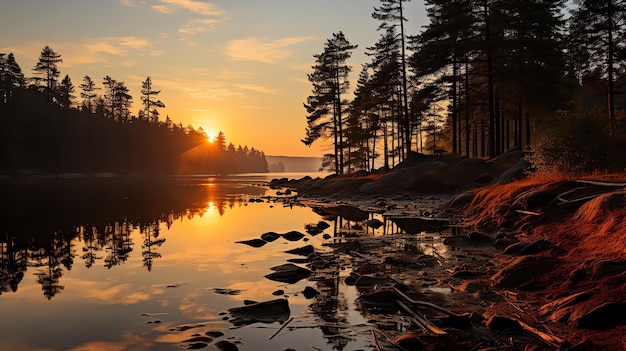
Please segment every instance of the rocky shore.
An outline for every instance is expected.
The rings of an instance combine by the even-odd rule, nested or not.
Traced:
[[[512,151],[493,161],[447,157],[437,159],[420,156],[390,171],[368,174],[364,173],[315,179],[276,179],[270,184],[286,202],[306,204],[325,216],[345,218],[356,226],[384,225],[370,220],[369,213],[377,213],[395,224],[399,231],[376,237],[344,232],[327,246],[330,252],[314,254],[303,260],[322,270],[343,255],[351,258],[352,273],[345,281],[358,287],[363,311],[371,316],[370,322],[378,327],[371,333],[377,349],[424,350],[624,350],[626,345],[626,185],[616,176],[573,179],[566,177],[525,177],[529,166],[520,151]]]

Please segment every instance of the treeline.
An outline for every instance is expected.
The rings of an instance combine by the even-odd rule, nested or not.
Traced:
[[[62,62],[61,56],[46,45],[33,69],[34,77],[26,78],[13,54],[0,54],[0,117],[3,126],[0,130],[0,170],[7,171],[64,172],[122,172],[142,174],[179,174],[268,172],[264,153],[247,146],[226,145],[226,138],[221,132],[217,142],[209,143],[206,134],[202,129],[175,123],[167,116],[162,122],[158,109],[166,106],[157,97],[160,91],[154,89],[150,77],[142,82],[141,107],[136,115],[131,113],[133,98],[125,84],[108,76],[103,78],[103,90],[88,76],[84,76],[80,89],[80,102],[76,101],[76,90],[68,74],[61,81],[58,64]]]
[[[312,93],[305,102],[307,125],[304,143],[309,145],[318,140],[330,140],[334,151],[326,155],[325,166],[337,172],[374,168],[375,162],[390,167],[406,159],[415,151],[436,154],[446,152],[473,157],[493,158],[514,147],[533,150],[545,165],[568,158],[562,166],[572,168],[573,162],[585,165],[578,172],[590,168],[618,169],[624,165],[624,96],[619,94],[626,82],[626,3],[620,0],[595,1],[579,0],[572,4],[563,0],[425,0],[429,23],[421,29],[410,25],[405,15],[404,3],[411,0],[380,0],[381,5],[373,10],[372,17],[380,21],[379,40],[364,51],[372,60],[363,64],[352,96],[349,77],[352,68],[348,62],[357,45],[351,44],[342,32],[335,33],[327,40],[321,53],[314,55],[315,63],[308,78],[312,85]]]

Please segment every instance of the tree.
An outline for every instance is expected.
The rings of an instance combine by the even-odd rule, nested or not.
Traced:
[[[48,46],[45,46],[40,54],[39,60],[33,69],[34,73],[38,75],[42,75],[44,77],[34,77],[33,79],[38,87],[45,92],[51,102],[53,102],[55,89],[57,88],[60,72],[58,69],[57,64],[63,62],[61,55],[57,53]]]
[[[83,100],[82,107],[83,105],[83,109],[89,111],[92,115],[95,111],[95,100],[97,97],[96,90],[101,88],[96,87],[95,83],[87,74],[83,79],[83,81],[80,87],[82,91],[80,96]]]
[[[623,53],[626,42],[626,3],[622,0],[607,0],[603,1],[583,0],[575,0],[577,7],[572,13],[570,30],[572,34],[571,39],[578,39],[577,43],[589,56],[590,61],[588,67],[592,70],[596,69],[602,72],[607,82],[607,105],[610,134],[614,134],[615,122],[615,106],[614,102],[615,88],[615,75],[618,55]]]
[[[385,167],[390,167],[389,158],[393,160],[396,153],[400,160],[407,150],[404,146],[407,140],[403,136],[406,127],[403,110],[401,60],[401,49],[393,28],[388,28],[373,47],[368,47],[366,54],[372,58],[369,66],[372,70],[372,75],[370,83],[373,96],[376,102],[376,108],[383,132],[384,162]],[[392,150],[388,152],[390,143]],[[387,140],[390,135],[391,141]]]
[[[539,0],[529,1],[515,0],[513,1],[503,1],[499,8],[499,30],[506,33],[499,45],[500,51],[498,55],[501,64],[496,69],[500,88],[499,93],[506,98],[501,103],[502,111],[510,110],[509,114],[515,116],[517,134],[514,139],[517,146],[529,145],[531,141],[531,119],[539,120],[540,114],[553,115],[554,111],[562,107],[564,99],[562,88],[564,65],[563,49],[560,41],[563,24],[562,15],[564,0]],[[502,118],[501,127],[500,149],[506,146],[509,132],[504,125],[506,121]],[[523,130],[525,130],[525,138],[523,138]]]
[[[105,91],[103,99],[104,116],[108,118],[114,118],[115,89],[117,82],[108,75],[103,78],[103,84],[105,88]]]
[[[476,36],[476,17],[472,10],[471,0],[456,0],[452,1],[436,0],[426,0],[427,12],[430,22],[420,35],[409,38],[410,48],[414,50],[414,54],[409,58],[409,62],[417,77],[423,79],[430,76],[437,77],[429,83],[438,86],[444,85],[447,89],[450,102],[448,112],[449,123],[451,128],[452,153],[461,153],[461,136],[460,99],[461,66],[464,60],[468,57],[472,41]],[[469,128],[466,122],[465,128]]]
[[[143,114],[144,118],[155,124],[158,123],[158,118],[159,114],[156,108],[163,108],[165,107],[164,103],[159,100],[152,99],[153,95],[155,97],[161,92],[152,89],[152,82],[150,77],[148,76],[144,82],[142,82],[142,89],[141,91],[142,95],[141,100],[144,107]]]
[[[379,29],[395,30],[396,25],[400,27],[399,37],[401,44],[401,62],[402,84],[402,108],[404,119],[405,144],[407,157],[411,150],[411,123],[408,108],[408,95],[407,80],[406,57],[406,38],[404,28],[404,22],[408,20],[403,16],[403,2],[407,2],[411,0],[380,0],[382,4],[381,7],[375,8],[372,14],[372,18],[382,21]]]
[[[132,97],[129,93],[129,89],[125,86],[124,82],[116,82],[113,91],[113,118],[117,120],[125,123],[129,120],[130,108],[132,101]]]
[[[5,54],[0,53],[0,102],[6,103],[13,94],[14,88],[19,88],[24,86],[26,81],[20,67],[15,60],[14,56],[11,52],[5,59]]]
[[[342,99],[342,95],[348,91],[350,84],[348,77],[351,69],[345,62],[352,56],[352,51],[359,46],[351,44],[346,38],[342,31],[338,33],[333,33],[333,37],[327,40],[324,46],[324,53],[314,55],[317,64],[313,66],[314,72],[308,75],[309,81],[313,84],[312,94],[304,105],[308,113],[307,120],[306,138],[302,140],[305,145],[311,145],[316,139],[328,137],[330,131],[334,139],[334,149],[335,171],[342,175],[344,166],[343,161],[343,107],[347,102]]]
[[[58,101],[60,106],[68,109],[71,107],[72,101],[76,96],[72,95],[75,89],[71,81],[70,76],[66,75],[59,85],[58,92]]]

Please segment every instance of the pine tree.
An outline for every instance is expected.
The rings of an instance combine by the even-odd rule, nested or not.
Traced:
[[[20,67],[15,60],[14,56],[11,52],[6,58],[4,54],[0,53],[0,103],[6,103],[10,97],[11,98],[15,89],[25,86],[26,81]]]
[[[95,91],[101,88],[96,87],[95,83],[89,76],[85,76],[82,83],[80,87],[82,91],[80,95],[83,100],[82,106],[83,110],[88,110],[92,115],[95,111],[95,100],[97,96]]]
[[[150,77],[148,76],[144,82],[142,82],[142,89],[141,91],[142,95],[141,100],[144,107],[143,114],[144,118],[148,119],[151,123],[156,124],[158,123],[158,118],[159,114],[156,108],[163,108],[165,107],[164,103],[159,100],[154,100],[152,96],[156,97],[160,92],[152,89],[152,82]]]
[[[45,46],[40,54],[39,60],[33,69],[34,73],[38,75],[42,75],[44,77],[34,77],[33,79],[38,87],[46,94],[51,102],[53,102],[53,97],[58,84],[58,79],[61,74],[56,64],[63,62],[61,55],[57,53],[48,46]]]
[[[308,114],[307,119],[306,138],[301,141],[306,145],[310,145],[319,138],[327,138],[329,131],[334,139],[334,155],[335,171],[342,175],[344,167],[343,154],[344,150],[343,117],[344,107],[347,103],[342,96],[348,91],[350,84],[348,77],[352,68],[345,62],[351,57],[352,51],[358,47],[349,43],[343,32],[333,33],[333,37],[327,40],[324,46],[324,53],[314,55],[317,64],[313,66],[314,72],[308,75],[309,81],[313,84],[312,95],[307,98],[307,103],[304,104]]]
[[[603,1],[591,0],[575,0],[577,7],[572,13],[570,30],[573,34],[570,38],[577,38],[577,44],[589,55],[590,63],[588,67],[602,72],[607,83],[607,106],[611,135],[615,131],[615,77],[618,66],[618,55],[623,54],[623,50],[626,45],[626,3],[622,0],[607,0]]]
[[[406,154],[408,156],[411,150],[411,122],[408,107],[408,93],[406,55],[406,37],[404,27],[404,22],[408,20],[403,16],[403,2],[407,2],[411,0],[379,0],[383,4],[379,7],[373,9],[372,18],[382,21],[379,29],[391,30],[395,32],[395,28],[399,25],[399,34],[401,53],[401,66],[400,66],[402,77],[402,108]]]
[[[58,94],[58,101],[60,106],[68,109],[72,106],[72,101],[76,96],[72,95],[75,89],[68,74],[66,75],[59,85],[58,91],[57,96]]]

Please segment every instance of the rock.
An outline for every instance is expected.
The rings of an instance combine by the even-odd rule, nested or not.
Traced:
[[[307,299],[309,299],[313,298],[318,295],[318,291],[315,289],[309,286],[307,286],[302,292],[303,296]]]
[[[264,276],[268,279],[275,281],[293,284],[303,279],[307,278],[311,275],[311,271],[305,268],[300,267],[290,263],[270,268],[276,272]]]
[[[268,242],[272,242],[278,239],[281,236],[277,233],[273,232],[268,232],[261,235],[261,239],[266,241]]]
[[[212,330],[214,331],[208,331],[204,334],[210,337],[216,338],[220,337],[224,335],[224,333],[220,331]]]
[[[331,225],[324,221],[319,221],[317,224],[317,228],[321,230],[324,230],[330,227],[330,226]]]
[[[626,324],[626,303],[622,302],[607,302],[583,314],[576,322],[578,327],[593,330],[600,330],[613,328],[613,327]],[[575,320],[576,317],[572,316]]]
[[[258,248],[263,246],[268,243],[267,242],[266,240],[260,239],[257,238],[257,239],[246,240],[242,241],[238,241],[235,243],[244,244],[253,247]]]
[[[232,342],[228,340],[220,340],[220,341],[214,344],[214,345],[218,350],[223,351],[239,351],[237,345]]]
[[[233,318],[239,318],[244,320],[247,322],[261,322],[265,323],[284,322],[289,319],[290,313],[289,305],[287,299],[282,298],[278,299],[234,308],[228,309]]]
[[[389,290],[379,290],[375,291],[362,294],[357,300],[361,302],[366,305],[374,306],[379,307],[396,307],[397,305],[396,301],[401,298],[393,291]]]
[[[297,231],[291,231],[281,235],[283,238],[289,241],[297,241],[303,238],[304,236],[305,235]]]
[[[311,245],[307,245],[305,246],[285,251],[285,253],[303,256],[307,256],[314,252],[315,248]]]
[[[310,235],[314,236],[319,234],[322,233],[322,230],[320,229],[315,225],[312,225],[310,224],[305,226],[305,231]]]
[[[500,184],[506,184],[524,178],[526,174],[526,170],[530,168],[530,163],[525,160],[520,160],[511,168],[503,173],[495,179],[495,183]]]
[[[413,351],[417,351],[424,350],[424,344],[420,340],[418,335],[413,333],[409,333],[400,336],[394,340],[394,344],[406,350]]]
[[[519,289],[528,288],[538,279],[555,268],[558,260],[550,257],[534,256],[523,256],[516,259],[491,277],[491,281],[496,287],[503,288],[512,288]]]

